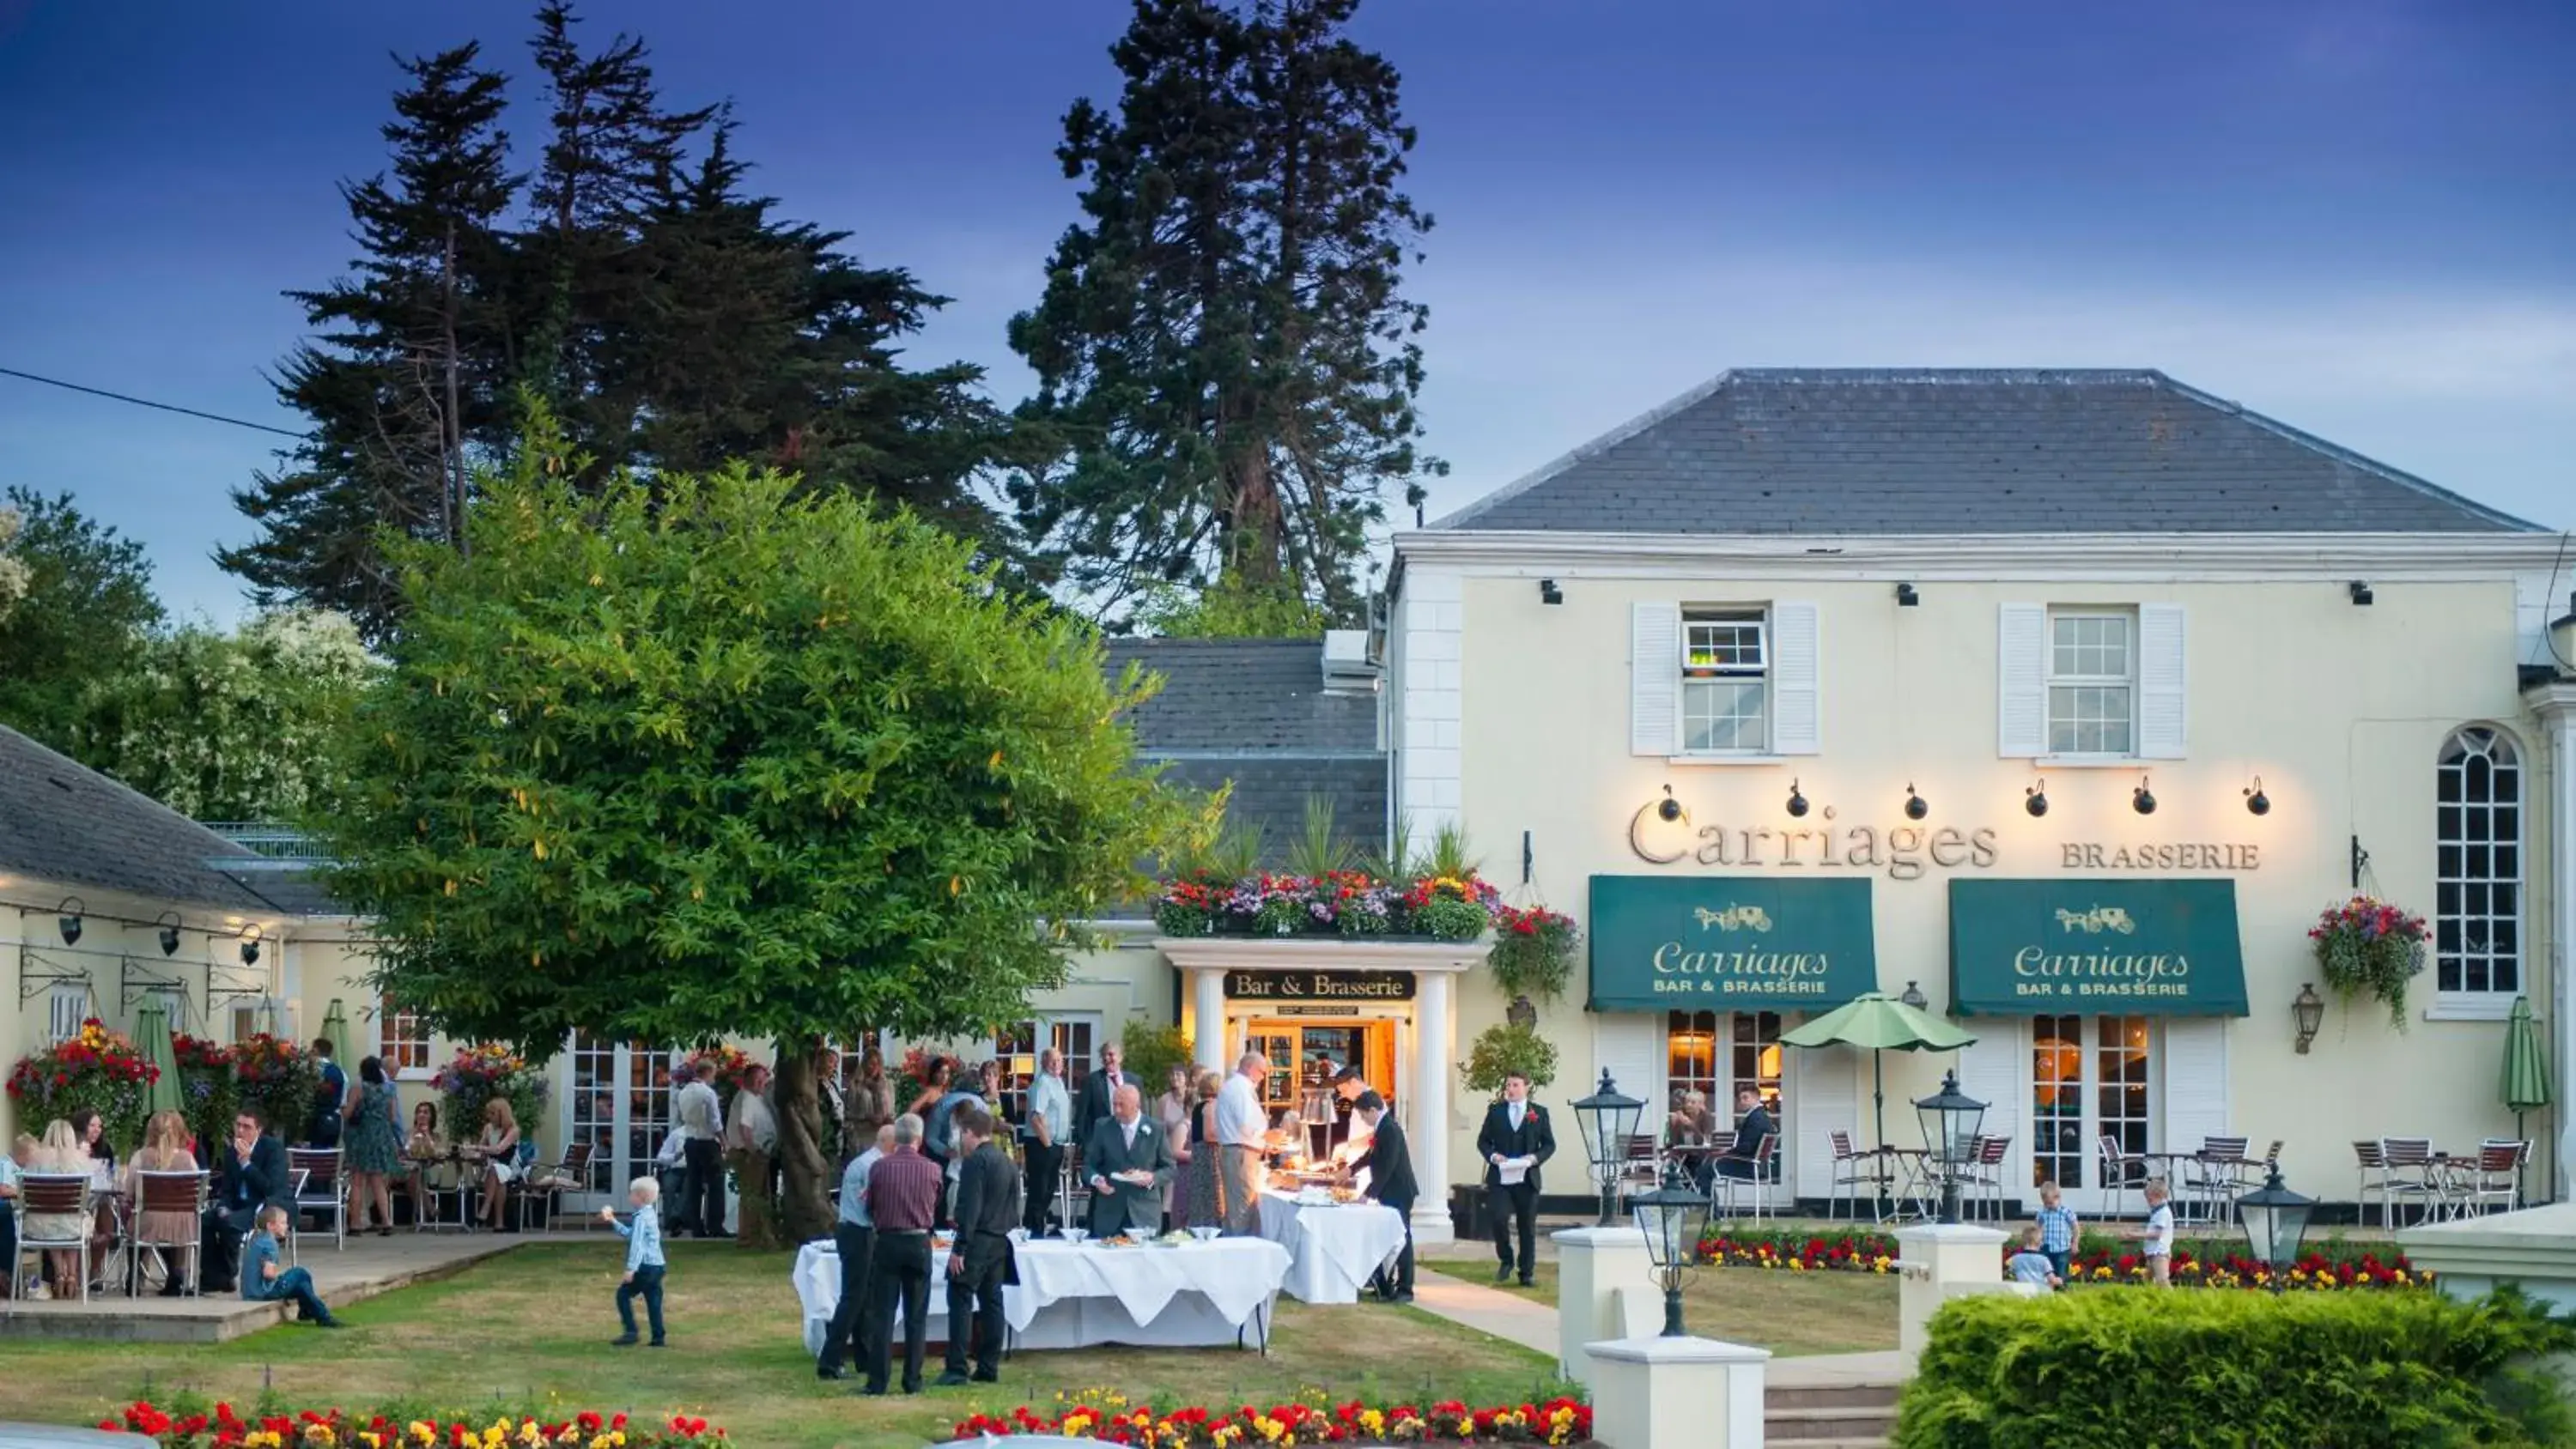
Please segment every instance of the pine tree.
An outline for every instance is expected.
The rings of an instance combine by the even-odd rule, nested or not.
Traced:
[[[1010,487],[1022,523],[1068,588],[1111,611],[1158,583],[1198,588],[1225,577],[1246,597],[1311,602],[1337,620],[1356,618],[1362,602],[1357,571],[1390,484],[1418,503],[1421,477],[1442,467],[1416,450],[1424,309],[1399,295],[1402,270],[1431,221],[1397,188],[1416,135],[1401,119],[1398,72],[1344,34],[1359,0],[1256,0],[1245,10],[1213,0],[1136,0],[1133,23],[1111,53],[1126,81],[1114,118],[1084,99],[1068,113],[1059,157],[1069,178],[1083,179],[1082,220],[1058,241],[1040,305],[1012,321],[1011,343],[1039,374],[1041,387],[1020,414],[1061,450]]]

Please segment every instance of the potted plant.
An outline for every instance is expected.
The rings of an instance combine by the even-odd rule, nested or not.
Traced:
[[[87,1108],[97,1110],[105,1121],[106,1140],[120,1153],[132,1151],[140,1142],[145,1119],[145,1092],[158,1077],[158,1069],[124,1035],[107,1029],[98,1018],[88,1018],[77,1035],[20,1060],[7,1082],[8,1094],[20,1102],[19,1120],[40,1130],[45,1123]]]
[[[261,1032],[235,1044],[231,1050],[237,1104],[256,1106],[268,1131],[290,1144],[303,1141],[322,1082],[318,1063],[305,1042]]]
[[[1489,1027],[1474,1040],[1467,1061],[1459,1067],[1469,1088],[1490,1097],[1499,1096],[1507,1078],[1516,1071],[1528,1077],[1534,1089],[1551,1084],[1557,1072],[1558,1049],[1534,1027],[1508,1022]]]
[[[1504,905],[1492,914],[1495,937],[1487,958],[1498,985],[1507,995],[1521,999],[1534,997],[1552,1002],[1560,998],[1571,977],[1579,932],[1572,917],[1538,905],[1526,909]]]
[[[2407,1028],[2404,1013],[2407,982],[2424,969],[2428,931],[2424,918],[2366,895],[2358,895],[2324,912],[2309,934],[2320,970],[2330,990],[2348,1007],[2354,997],[2367,994],[2387,1005],[2392,1026],[2402,1032]]]
[[[453,1141],[470,1142],[478,1135],[485,1106],[495,1096],[507,1098],[524,1141],[534,1141],[545,1125],[540,1120],[549,1087],[545,1076],[507,1046],[489,1043],[461,1048],[451,1062],[433,1077],[431,1086],[445,1097],[444,1120]]]
[[[181,1087],[182,1111],[199,1142],[217,1143],[228,1138],[238,1099],[234,1065],[230,1049],[214,1039],[197,1037],[181,1032],[173,1035],[173,1049]]]

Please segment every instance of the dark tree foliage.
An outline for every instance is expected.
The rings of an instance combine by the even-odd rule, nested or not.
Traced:
[[[26,572],[26,592],[0,615],[0,722],[54,749],[80,757],[82,701],[87,690],[129,668],[165,616],[152,591],[150,564],[141,545],[80,512],[67,494],[50,496],[12,485],[0,506],[16,512],[23,527],[9,552]]]

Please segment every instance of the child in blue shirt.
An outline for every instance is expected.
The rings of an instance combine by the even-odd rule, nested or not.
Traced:
[[[649,1346],[666,1347],[663,1311],[663,1287],[666,1270],[658,1212],[659,1185],[657,1179],[645,1175],[630,1182],[631,1222],[620,1222],[612,1208],[602,1206],[599,1216],[628,1241],[626,1272],[616,1293],[616,1304],[623,1328],[622,1335],[611,1342],[616,1346],[632,1346],[639,1342],[633,1303],[637,1296],[644,1298],[651,1334]]]
[[[2080,1226],[2075,1212],[2064,1205],[2060,1188],[2054,1181],[2042,1182],[2039,1190],[2040,1208],[2034,1217],[2041,1236],[2039,1248],[2048,1258],[2055,1273],[2063,1280],[2069,1273],[2072,1252],[2078,1241]]]
[[[298,1306],[298,1319],[329,1330],[344,1327],[315,1292],[309,1272],[301,1267],[281,1268],[279,1254],[288,1216],[285,1208],[273,1205],[263,1208],[257,1217],[257,1229],[249,1242],[247,1267],[241,1278],[241,1296],[248,1301],[292,1301]]]
[[[2041,1230],[2037,1225],[2025,1229],[2018,1249],[2006,1262],[2006,1275],[2011,1281],[2053,1288],[2061,1286],[2063,1279],[2055,1270],[2049,1258],[2041,1249]]]

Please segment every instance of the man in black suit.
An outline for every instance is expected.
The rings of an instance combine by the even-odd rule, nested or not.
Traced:
[[[977,1104],[959,1107],[953,1127],[961,1157],[955,1209],[956,1235],[950,1259],[947,1292],[948,1339],[944,1372],[938,1381],[943,1386],[996,1382],[1004,1332],[1003,1288],[1013,1279],[1013,1246],[1008,1234],[1021,1223],[1019,1174],[991,1137],[995,1125],[990,1114]],[[971,1381],[967,1370],[970,1346],[975,1360]]]
[[[234,1292],[239,1245],[254,1226],[260,1210],[271,1203],[288,1207],[287,1151],[277,1138],[263,1134],[263,1119],[257,1108],[244,1105],[235,1115],[233,1136],[214,1152],[210,1196],[201,1231],[200,1291],[210,1294]]]
[[[1100,1067],[1086,1076],[1075,1102],[1072,1141],[1087,1150],[1097,1128],[1112,1117],[1115,1091],[1121,1086],[1141,1088],[1140,1080],[1122,1069],[1123,1051],[1117,1044],[1102,1047]]]
[[[1543,1108],[1528,1100],[1530,1084],[1527,1074],[1515,1071],[1507,1075],[1503,1100],[1490,1105],[1478,1135],[1477,1150],[1486,1163],[1484,1180],[1498,1258],[1497,1283],[1511,1278],[1517,1265],[1520,1284],[1533,1287],[1536,1214],[1542,1166],[1555,1150],[1552,1128]],[[1511,1237],[1513,1226],[1518,1225],[1518,1255],[1516,1261]]]
[[[1415,1294],[1415,1249],[1409,1215],[1419,1194],[1403,1129],[1388,1113],[1384,1099],[1375,1090],[1364,1090],[1354,1102],[1353,1119],[1358,1131],[1366,1136],[1370,1147],[1354,1167],[1369,1172],[1367,1196],[1397,1211],[1405,1223],[1405,1240],[1391,1281],[1382,1268],[1373,1283],[1381,1300],[1411,1303]]]
[[[1162,1191],[1172,1178],[1174,1164],[1170,1145],[1157,1124],[1141,1118],[1141,1089],[1130,1084],[1119,1088],[1112,1099],[1112,1113],[1084,1144],[1083,1164],[1092,1188],[1090,1232],[1101,1239],[1123,1233],[1142,1239],[1158,1234],[1162,1218]]]
[[[1753,1180],[1760,1174],[1762,1145],[1777,1130],[1758,1089],[1748,1085],[1738,1089],[1736,1100],[1740,1115],[1734,1139],[1728,1150],[1716,1159],[1715,1175],[1745,1181]]]

